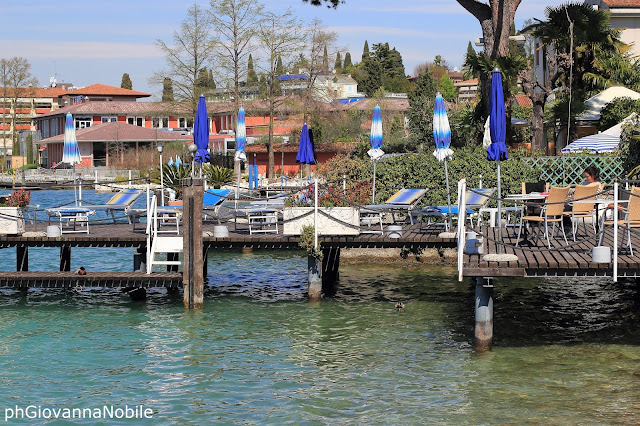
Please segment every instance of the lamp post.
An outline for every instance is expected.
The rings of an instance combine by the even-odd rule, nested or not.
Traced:
[[[164,199],[164,194],[163,173],[163,155],[162,157],[163,150],[163,146],[162,142],[158,142],[157,145],[157,149],[159,153],[160,159],[160,167],[161,199],[161,206],[165,206]]]

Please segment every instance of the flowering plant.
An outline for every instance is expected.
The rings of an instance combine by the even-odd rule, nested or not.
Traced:
[[[14,190],[12,194],[8,198],[7,202],[10,207],[25,207],[30,204],[31,196],[31,191],[26,191],[22,188],[18,190]]]
[[[372,186],[370,182],[366,181],[357,181],[349,185],[345,190],[331,185],[319,188],[318,203],[319,207],[357,207],[363,205],[369,204],[372,196]],[[314,186],[311,185],[286,200],[285,206],[289,207],[293,206],[298,207],[308,207],[314,205]]]

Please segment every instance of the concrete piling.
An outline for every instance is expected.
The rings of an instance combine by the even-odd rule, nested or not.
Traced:
[[[491,350],[493,335],[493,287],[491,278],[476,277],[475,307],[475,342],[476,350],[481,352]]]
[[[203,250],[202,223],[202,207],[204,191],[203,179],[185,179],[183,183],[183,272],[184,303],[187,308],[201,308],[203,305],[203,293],[204,287],[203,264],[204,255]]]
[[[317,301],[321,299],[322,293],[322,264],[318,258],[312,255],[308,255],[308,295],[309,299],[313,301]]]

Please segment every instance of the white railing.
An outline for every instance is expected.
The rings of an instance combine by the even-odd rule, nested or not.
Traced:
[[[464,252],[466,241],[465,242],[466,231],[465,227],[466,219],[466,205],[465,201],[466,185],[466,179],[462,178],[458,183],[458,230],[457,234],[458,242],[457,250],[458,272],[458,278],[461,283],[463,280],[463,272]]]
[[[147,238],[147,274],[151,273],[152,265],[152,257],[154,254],[152,244],[155,239],[157,235],[157,196],[154,194],[148,207],[147,212],[146,234]]]

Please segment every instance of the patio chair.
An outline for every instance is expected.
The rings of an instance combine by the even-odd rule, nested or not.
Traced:
[[[555,229],[555,225],[559,222],[565,243],[568,244],[562,223],[564,215],[564,204],[568,195],[570,187],[551,187],[546,201],[539,216],[521,216],[520,221],[516,246],[518,246],[523,227],[526,223],[536,223],[538,227],[536,234],[536,243],[540,236],[540,225],[544,225],[544,232],[549,248],[551,248],[550,240],[553,236]],[[549,223],[553,223],[553,226],[550,239],[549,232]]]
[[[116,194],[103,205],[90,205],[89,207],[93,210],[104,210],[106,214],[111,214],[114,223],[116,222],[116,218],[114,214],[115,211],[122,211],[124,216],[131,222],[131,218],[128,214],[129,211],[134,202],[145,192],[141,189],[124,189]]]
[[[382,213],[386,211],[391,212],[393,221],[396,224],[395,213],[404,213],[408,215],[411,224],[413,224],[413,220],[411,212],[426,193],[427,189],[406,189],[404,188],[398,191],[383,203],[382,204],[368,205],[362,206],[361,213],[370,217],[372,215],[376,213]]]
[[[632,187],[627,208],[623,208],[619,207],[619,210],[623,212],[626,217],[622,220],[618,223],[626,228],[626,245],[630,252],[630,255],[633,256],[633,251],[631,243],[631,228],[640,228],[640,187]],[[604,220],[601,227],[599,239],[599,245],[603,245],[603,241],[605,226],[613,226],[614,222],[613,220]],[[612,203],[608,208],[614,208]],[[624,240],[620,243],[624,245]],[[614,214],[618,214],[614,210]]]
[[[203,199],[203,219],[207,220],[210,218],[217,219],[219,224],[221,218],[219,214],[221,205],[227,200],[227,196],[229,195],[230,191],[229,189],[209,189],[204,192]]]
[[[596,195],[599,191],[599,185],[576,185],[572,198],[577,201],[572,203],[571,211],[564,212],[564,215],[571,218],[573,241],[576,242],[576,235],[580,219],[582,219],[584,229],[586,234],[586,218],[592,218],[592,224],[595,235],[596,229],[595,225],[596,221],[595,212],[595,201]]]

